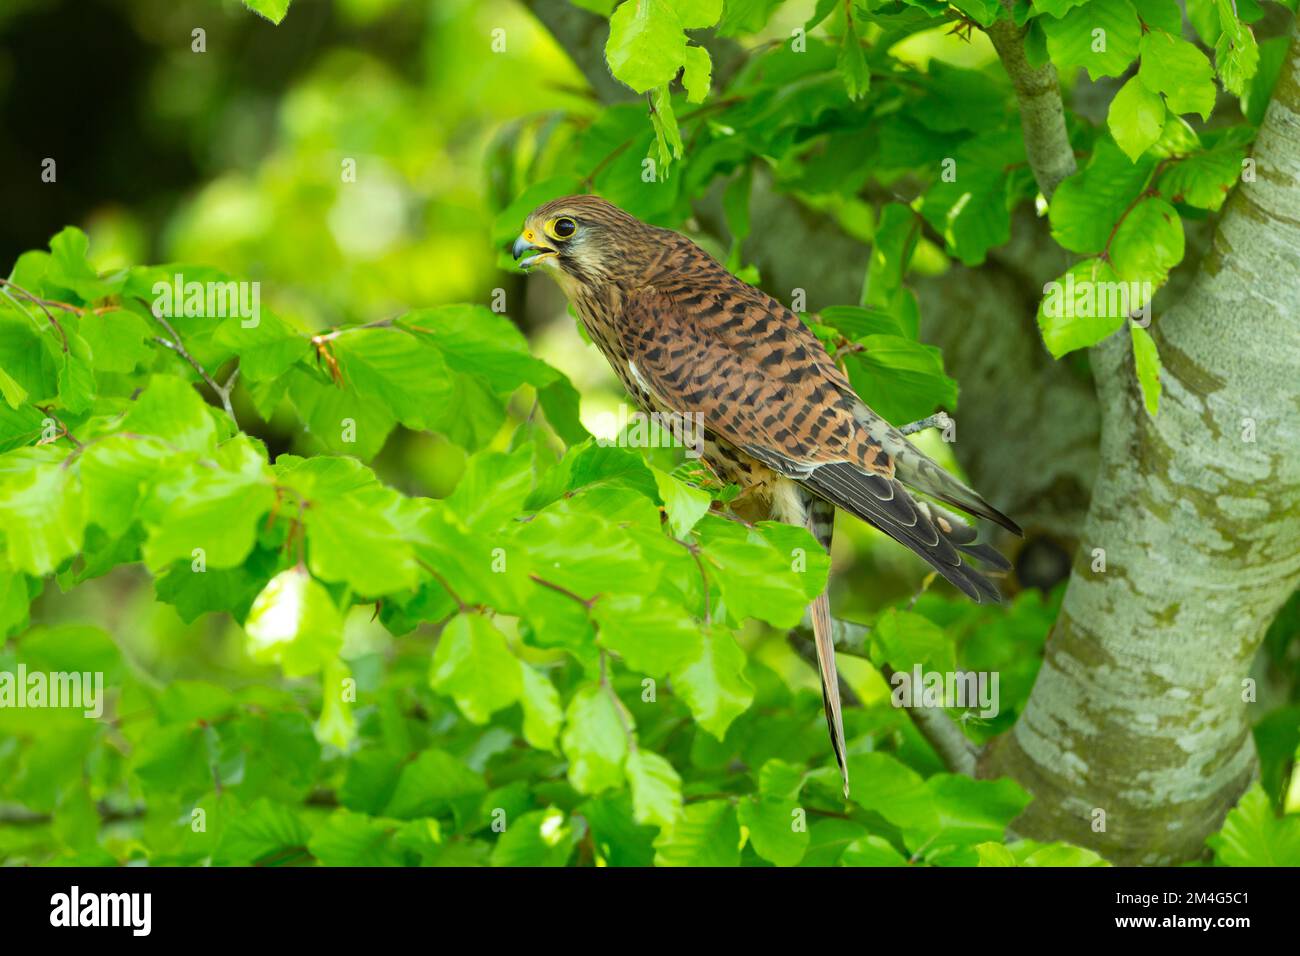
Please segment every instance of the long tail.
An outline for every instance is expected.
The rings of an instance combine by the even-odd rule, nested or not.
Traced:
[[[847,799],[850,792],[849,777],[846,763],[845,740],[842,719],[842,709],[832,632],[828,593],[824,591],[809,605],[822,687],[826,719],[834,753],[842,775],[844,794]]]
[[[823,694],[824,709],[834,754],[842,776],[845,798],[849,796],[849,779],[846,761],[846,750],[838,676],[835,657],[828,591],[824,590],[809,606]],[[827,502],[805,493],[804,498],[805,521],[807,528],[829,553],[832,540],[835,508]]]

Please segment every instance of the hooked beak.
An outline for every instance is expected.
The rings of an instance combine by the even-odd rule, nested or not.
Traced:
[[[536,264],[548,256],[553,257],[557,254],[556,250],[534,243],[534,235],[531,230],[527,230],[516,239],[512,247],[512,255],[517,261],[526,252],[533,251],[537,254],[524,259],[518,263],[520,267],[526,269]]]

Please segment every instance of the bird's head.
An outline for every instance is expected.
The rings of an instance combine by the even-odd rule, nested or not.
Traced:
[[[647,232],[657,231],[605,200],[585,194],[553,200],[540,206],[525,219],[523,231],[512,246],[512,254],[523,268],[547,268],[564,287],[573,281],[590,286],[618,280],[621,276],[637,274],[643,268],[636,250],[647,248],[643,241]]]

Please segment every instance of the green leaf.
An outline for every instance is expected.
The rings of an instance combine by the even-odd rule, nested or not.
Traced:
[[[1153,290],[1164,284],[1171,269],[1181,261],[1184,254],[1184,237],[1181,219],[1173,206],[1163,199],[1152,197],[1143,200],[1133,207],[1116,230],[1110,245],[1110,259],[1116,273],[1123,282],[1149,284]]]
[[[160,441],[150,441],[138,436],[130,437],[125,434],[110,434],[83,450],[79,462],[83,491],[86,497],[86,513],[93,522],[113,536],[123,535],[134,520],[140,502],[165,460],[173,457],[174,453]]]
[[[1155,28],[1174,35],[1182,35],[1182,13],[1176,0],[1133,0],[1134,6],[1144,24],[1149,28]]]
[[[569,703],[562,741],[563,750],[569,761],[568,778],[579,793],[590,794],[621,786],[624,780],[624,764],[628,754],[627,737],[622,720],[632,721],[626,711],[620,716],[621,704],[616,706],[612,694],[597,683],[580,688]]]
[[[201,548],[206,567],[227,568],[242,564],[254,546],[259,522],[277,500],[261,450],[242,435],[224,444],[212,462],[195,462],[156,481],[140,506],[140,516],[149,533],[142,550],[146,566],[157,574],[178,560],[191,560]]]
[[[50,240],[51,255],[45,277],[46,283],[73,291],[83,302],[90,302],[114,294],[122,288],[123,279],[109,280],[101,279],[86,259],[89,242],[85,233],[75,227],[68,226]]]
[[[759,774],[759,792],[765,796],[793,800],[797,798],[806,779],[806,768],[774,757],[763,764]]]
[[[447,752],[429,748],[402,769],[392,796],[383,815],[403,819],[414,819],[439,815],[449,812],[453,813],[458,821],[463,821],[476,811],[487,788],[481,776]]]
[[[1161,366],[1159,356],[1153,339],[1147,330],[1130,322],[1130,327],[1135,365],[1145,407],[1149,415],[1153,417],[1157,414],[1161,389],[1159,375]]]
[[[586,600],[598,594],[610,594],[650,588],[654,576],[647,578],[640,548],[626,531],[581,510],[571,498],[549,507],[521,526],[513,539],[534,563],[540,576]]]
[[[674,687],[686,702],[698,723],[718,740],[722,739],[731,723],[751,705],[754,695],[753,688],[745,676],[745,655],[733,637],[722,628],[715,626],[705,631],[699,656],[675,673]]]
[[[1229,0],[1216,0],[1222,32],[1215,44],[1215,61],[1224,89],[1238,96],[1245,95],[1251,80],[1256,73],[1259,65],[1259,49],[1252,31],[1238,19],[1235,7]]]
[[[954,0],[953,6],[964,13],[984,27],[990,26],[997,18],[1000,6],[997,0]]]
[[[176,449],[198,453],[207,453],[215,450],[217,434],[215,422],[206,404],[190,384],[176,376],[155,374],[144,391],[129,408],[120,428],[122,432],[155,436]]]
[[[482,451],[470,457],[455,489],[444,501],[468,529],[485,534],[497,531],[522,512],[533,483],[531,450],[522,446],[509,455],[494,451]]]
[[[872,244],[872,252],[863,293],[863,305],[883,310],[890,309],[900,291],[920,234],[921,223],[912,209],[900,203],[888,203],[881,208]],[[869,325],[860,335],[872,332],[901,333],[902,329],[891,316],[889,324],[883,323],[873,328]],[[845,315],[842,308],[823,310],[821,320],[844,330],[842,326],[836,325],[835,317]],[[871,312],[862,308],[863,318],[870,320]]]
[[[673,535],[678,538],[685,538],[691,530],[708,511],[712,501],[712,495],[708,492],[691,486],[670,474],[657,469],[652,469],[661,499],[669,518],[669,524]]]
[[[1241,97],[1242,109],[1248,122],[1257,127],[1262,121],[1287,53],[1291,38],[1285,34],[1264,40],[1259,46],[1259,65]]]
[[[226,569],[207,568],[201,572],[193,560],[180,560],[155,579],[155,593],[158,600],[173,605],[183,621],[192,622],[205,613],[225,612],[241,623],[245,622],[253,601],[280,565],[279,553],[271,550],[255,549],[246,562],[238,567]]]
[[[743,799],[738,806],[738,821],[748,832],[748,839],[760,857],[778,866],[795,866],[801,861],[809,845],[809,835],[801,819],[800,809],[793,799],[766,797]]]
[[[681,779],[670,763],[660,755],[639,748],[627,756],[626,772],[633,799],[635,821],[639,824],[671,828],[680,817],[683,804]]]
[[[1094,81],[1100,77],[1122,75],[1138,54],[1141,37],[1141,28],[1137,13],[1129,0],[1090,0],[1069,10],[1060,18],[1045,16],[1040,18],[1046,36],[1049,53],[1058,67],[1083,67]]]
[[[651,95],[653,107],[651,114],[652,125],[655,133],[661,172],[667,169],[674,158],[681,158],[684,148],[674,111],[668,87],[664,86],[655,89]]]
[[[809,827],[810,843],[801,865],[805,867],[814,866],[836,866],[849,845],[870,835],[866,827],[855,821],[844,819],[829,818],[831,819],[815,819]]]
[[[941,175],[925,193],[920,213],[942,234],[949,249],[968,266],[980,265],[984,260],[988,250],[1006,243],[1010,237],[1010,206],[1008,169],[1023,161],[1024,149],[1020,131],[1013,127],[986,131],[960,144],[943,158],[947,161],[940,168]]]
[[[839,859],[839,865],[858,867],[897,867],[910,865],[908,861],[895,847],[882,837],[874,834],[856,840],[848,845]]]
[[[151,362],[156,350],[149,344],[153,333],[141,317],[129,311],[114,309],[101,314],[89,312],[82,317],[80,331],[93,353],[95,370],[128,373],[138,366]]]
[[[473,723],[485,725],[493,713],[520,700],[523,689],[520,662],[510,650],[505,637],[486,616],[476,613],[461,613],[451,620],[443,630],[434,653],[430,681],[434,689],[453,698],[461,712]]]
[[[1152,92],[1137,76],[1128,80],[1115,96],[1110,105],[1107,122],[1112,135],[1122,150],[1134,161],[1159,139],[1165,120],[1165,106],[1158,92]]]
[[[1017,865],[1025,867],[1089,867],[1108,866],[1111,865],[1094,851],[1060,842],[1044,844],[1028,840],[1021,840],[1013,844],[1010,848]]]
[[[1114,225],[1143,190],[1156,164],[1152,157],[1144,156],[1134,162],[1108,139],[1099,139],[1092,158],[1086,168],[1065,180],[1053,195],[1049,211],[1053,237],[1066,249],[1086,255],[1093,255],[1105,250]]]
[[[755,617],[779,627],[794,627],[801,621],[806,606],[824,589],[830,560],[815,539],[803,529],[767,521],[752,529],[724,519],[710,517],[699,526],[702,559],[709,570],[710,580],[719,588],[729,616],[737,623],[748,617]]]
[[[925,789],[931,796],[938,818],[938,832],[928,825],[907,836],[910,847],[926,845],[937,847],[947,844],[966,845],[1004,838],[1006,828],[1030,802],[1031,797],[1008,777],[995,780],[977,780],[955,774],[938,774],[925,781]]]
[[[322,671],[321,688],[322,705],[320,716],[314,728],[316,739],[323,744],[328,744],[341,751],[347,751],[357,738],[357,727],[351,704],[352,697],[348,689],[348,682],[352,680],[351,671],[342,660],[336,659],[327,663]]]
[[[908,332],[896,316],[880,309],[852,306],[834,306],[821,310],[818,314],[821,323],[837,330],[847,339],[857,339],[877,334],[905,337],[909,337]],[[873,263],[876,254],[873,248]],[[869,276],[868,283],[872,281]]]
[[[345,388],[354,388],[364,398],[377,400],[392,413],[395,418],[412,428],[423,429],[433,428],[431,412],[446,405],[451,395],[451,380],[441,355],[436,349],[426,346],[417,335],[395,328],[344,330],[332,344],[335,356],[340,366]]]
[[[674,0],[673,7],[683,28],[689,30],[703,29],[712,26],[717,23],[722,15],[724,2],[720,0]]]
[[[229,821],[221,834],[213,862],[219,865],[274,864],[278,859],[293,858],[295,850],[305,849],[311,837],[311,831],[293,808],[262,798],[247,807],[241,807],[238,812],[230,814]]]
[[[848,354],[846,363],[853,388],[868,405],[889,421],[905,423],[927,416],[938,406],[954,407],[957,402],[957,383],[945,374],[941,353],[937,348],[897,335],[870,335],[860,340],[861,350]]]
[[[0,393],[11,409],[18,409],[26,401],[28,394],[27,390],[2,369],[0,369]]]
[[[379,452],[397,421],[385,404],[362,398],[355,389],[348,390],[321,383],[301,369],[292,369],[288,376],[287,395],[303,424],[305,431],[328,451],[339,454],[349,454],[365,460],[373,458]]]
[[[281,23],[288,11],[291,0],[243,0],[246,7],[277,25]]]
[[[956,669],[954,645],[943,629],[922,615],[890,608],[879,618],[873,632],[873,638],[879,642],[885,661],[896,670],[909,672],[918,664],[925,670],[950,672]]]
[[[1014,867],[1018,865],[1014,856],[1002,843],[984,842],[976,845],[979,862],[979,867]]]
[[[1212,147],[1180,158],[1170,164],[1158,181],[1158,189],[1174,203],[1181,203],[1212,211],[1218,211],[1242,171],[1242,162],[1246,154],[1246,147],[1237,135],[1228,135]]]
[[[852,786],[850,796],[852,802],[866,809],[875,811],[896,826],[910,830],[932,830],[938,826],[938,816],[934,803],[934,798],[919,775],[892,756],[884,753],[850,754],[848,765]]]
[[[66,559],[77,553],[81,548],[86,522],[82,493],[72,473],[47,455],[32,456],[31,463],[17,471],[0,474],[0,527],[3,531],[9,566],[37,577],[51,573]]]
[[[1088,259],[1075,264],[1061,277],[1049,284],[1039,308],[1037,319],[1045,343],[1050,353],[1057,358],[1075,350],[1092,346],[1117,331],[1128,315],[1128,306],[1137,306],[1109,264],[1098,259]]]
[[[520,700],[524,715],[523,736],[531,746],[543,750],[553,751],[563,720],[563,711],[558,693],[550,679],[520,661],[521,685]]]
[[[501,867],[560,867],[565,865],[576,847],[581,834],[578,827],[560,809],[553,807],[548,809],[529,812],[512,821],[508,821],[506,829],[498,839],[491,855],[491,865]]]
[[[862,45],[858,37],[851,13],[846,13],[846,25],[837,60],[837,69],[844,82],[845,88],[851,101],[861,99],[870,90],[870,72]]]
[[[280,664],[287,676],[303,676],[317,672],[335,659],[341,647],[343,619],[324,587],[299,566],[282,572],[271,579],[254,601],[245,624],[250,655],[256,660]]]
[[[643,597],[634,595],[617,595],[604,597],[593,607],[592,616],[599,626],[599,637],[601,645],[619,655],[630,669],[657,678],[662,678],[670,672],[675,673],[701,657],[705,639],[698,624],[688,611],[675,602],[654,594]]]
[[[323,866],[363,867],[401,866],[405,862],[402,855],[392,841],[393,827],[388,823],[346,810],[341,809],[334,812],[323,824],[316,828],[308,844],[309,851]]]
[[[589,824],[598,860],[609,866],[626,866],[649,867],[654,863],[653,840],[658,832],[657,828],[635,824],[630,794],[623,792],[615,795],[587,800],[579,806],[577,812],[581,813]]]
[[[380,484],[369,470],[353,460],[323,457],[276,465],[282,480],[294,487],[308,502],[303,513],[309,568],[321,580],[345,582],[361,595],[376,596],[415,587],[418,577],[413,548],[408,544],[416,514],[402,496]]]
[[[1179,37],[1159,31],[1151,31],[1144,35],[1141,42],[1141,64],[1137,78],[1145,89],[1152,93],[1165,93],[1170,111],[1178,114],[1196,113],[1206,120],[1214,106],[1216,92],[1213,80],[1214,71],[1207,57],[1192,44]]]
[[[710,90],[712,68],[712,62],[708,50],[701,46],[689,45],[685,50],[684,70],[681,82],[686,91],[688,103],[702,103]]]
[[[1277,816],[1260,783],[1255,783],[1242,797],[1237,806],[1229,812],[1220,832],[1208,838],[1207,843],[1213,849],[1216,863],[1226,866],[1244,866],[1289,867],[1300,866],[1300,815]]]
[[[782,0],[726,0],[721,20],[718,25],[717,32],[719,36],[737,36],[761,32],[767,24],[772,15],[781,4]]]
[[[614,77],[640,94],[664,85],[671,81],[686,58],[686,40],[682,22],[666,0],[627,0],[612,13],[605,52],[609,67]]]
[[[681,819],[670,829],[662,830],[655,842],[655,865],[662,866],[718,867],[739,865],[740,857],[740,831],[735,808],[727,800],[708,800],[685,805]]]

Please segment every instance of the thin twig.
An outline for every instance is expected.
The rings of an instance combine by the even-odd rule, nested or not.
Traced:
[[[629,752],[635,753],[638,748],[634,733],[625,713],[622,702],[613,688],[607,674],[607,652],[602,649],[600,653],[600,684],[611,699],[625,736]]]
[[[237,372],[230,377],[226,387],[221,386],[187,350],[179,334],[167,319],[151,308],[150,313],[168,333],[171,340],[156,336],[153,340],[173,351],[189,363],[219,398],[224,409],[238,428],[239,424],[234,412],[230,397],[230,391],[236,380]]]
[[[979,751],[975,744],[968,739],[959,726],[942,707],[909,706],[905,709],[917,729],[938,754],[945,765],[952,772],[974,778]],[[888,664],[882,664],[879,669],[886,682],[892,685],[895,672]]]
[[[60,437],[66,437],[74,446],[77,453],[85,447],[82,442],[72,435],[66,424],[53,413],[48,407],[40,405],[33,406],[57,424],[60,430],[58,434],[47,440],[43,438],[36,443],[42,445],[56,440]]]
[[[590,599],[585,599],[560,585],[542,578],[535,574],[530,574],[530,579],[541,585],[564,595],[582,605],[589,610],[594,606],[601,596],[600,594],[593,595]]]
[[[700,553],[699,545],[692,541],[688,542],[676,538],[672,538],[690,553],[696,564],[701,577],[704,605],[704,622],[707,627],[711,624],[711,607],[709,581]]]
[[[69,352],[69,342],[65,330],[49,310],[48,305],[63,306],[71,311],[78,312],[77,308],[59,303],[47,302],[8,280],[0,279],[5,295],[18,306],[23,312],[36,321],[8,290],[11,288],[16,290],[27,299],[38,306],[51,324],[60,335],[62,342],[62,351],[65,353]]]

